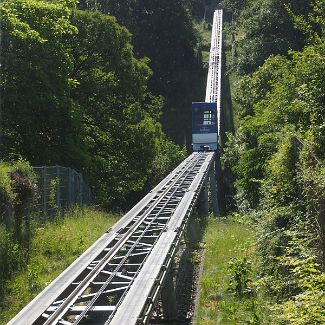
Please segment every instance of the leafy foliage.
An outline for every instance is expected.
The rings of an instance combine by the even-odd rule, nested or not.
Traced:
[[[265,175],[266,171],[265,167],[268,160],[277,149],[276,145],[289,133],[295,133],[300,134],[313,144],[316,155],[323,156],[324,131],[323,126],[323,97],[322,86],[324,82],[324,42],[304,48],[304,52],[292,54],[292,61],[279,57],[272,57],[252,75],[244,77],[239,86],[237,96],[240,107],[239,113],[242,118],[236,135],[226,148],[225,158],[229,163],[237,161],[232,165],[237,177],[237,188],[245,197],[251,207],[256,207],[259,201],[258,196],[259,182]],[[234,155],[239,155],[232,149],[237,147],[240,151],[240,158],[238,161]]]
[[[245,256],[240,258],[232,258],[228,264],[229,269],[231,274],[230,279],[229,286],[228,290],[235,292],[236,296],[240,298],[245,295],[250,294],[252,291],[250,284],[253,281],[249,278],[251,271],[251,265],[250,267],[251,262]]]
[[[10,1],[6,0],[1,3],[2,31],[1,74],[2,122],[2,135],[1,148],[5,158],[19,154],[31,160],[34,164],[62,162],[69,151],[68,140],[74,143],[73,107],[69,95],[70,84],[69,73],[72,63],[68,51],[67,36],[77,32],[76,28],[69,22],[70,10],[64,3],[56,3],[41,1],[18,0]]]
[[[182,159],[184,154],[180,148],[173,145],[165,136],[159,121],[163,101],[161,97],[152,95],[148,89],[148,80],[152,74],[147,59],[136,59],[131,44],[131,35],[125,28],[118,25],[113,17],[97,12],[75,10],[76,2],[71,0],[55,1],[31,0],[6,0],[1,3],[3,41],[1,55],[1,79],[2,135],[0,144],[4,160],[22,156],[35,165],[56,164],[70,166],[82,172],[92,187],[95,201],[106,206],[119,207],[134,203],[144,188],[153,185],[152,174],[158,159],[163,156],[163,152],[174,150],[180,152],[174,156]],[[160,164],[160,167],[171,168],[180,161],[175,159],[172,164]],[[168,170],[158,170],[155,182]]]
[[[71,49],[74,62],[73,78],[78,79],[78,84],[72,92],[72,96],[81,108],[84,137],[87,150],[92,155],[88,157],[91,168],[88,172],[88,176],[92,184],[98,183],[94,192],[100,202],[115,205],[121,202],[127,201],[127,194],[141,190],[146,183],[154,160],[159,150],[158,144],[163,137],[160,126],[156,120],[156,113],[160,108],[162,102],[147,93],[146,84],[151,72],[146,64],[146,60],[137,60],[133,57],[132,48],[129,43],[130,35],[126,29],[117,25],[114,18],[98,13],[75,11],[72,18],[72,22],[78,29],[78,34],[74,36],[71,43],[76,45]]]
[[[304,7],[298,2],[285,2],[291,15],[284,20],[284,16],[267,20],[267,15],[276,15],[280,13],[278,5],[271,1],[258,1],[255,5],[255,24],[245,26],[243,41],[247,37],[253,41],[266,36],[271,38],[284,33],[285,37],[279,38],[280,43],[274,43],[274,48],[257,50],[247,41],[247,66],[243,71],[255,71],[251,74],[243,76],[237,87],[236,99],[238,106],[239,127],[234,135],[229,135],[223,158],[225,163],[229,165],[236,176],[235,185],[237,209],[251,220],[255,221],[260,238],[258,242],[258,251],[261,258],[258,288],[269,296],[268,307],[276,313],[276,322],[288,324],[319,324],[324,322],[324,254],[325,250],[324,193],[324,169],[323,162],[325,157],[324,116],[324,95],[323,88],[325,83],[324,38],[324,16],[321,1],[314,1]],[[288,51],[291,42],[300,33],[304,37],[299,39],[305,47],[299,51]],[[261,28],[265,25],[272,26],[278,20],[280,29],[271,31]],[[257,8],[265,10],[267,6],[275,12],[258,12]],[[299,31],[290,36],[293,26],[299,27]],[[268,56],[276,53],[285,54],[282,56]],[[256,34],[251,34],[258,25],[261,31],[255,30]],[[285,47],[278,47],[283,40]],[[242,13],[241,18],[245,17],[247,11]],[[253,20],[249,19],[245,22],[251,24]],[[286,25],[287,31],[281,30]],[[258,59],[253,59],[252,52]]]
[[[30,226],[31,220],[28,211],[37,195],[36,178],[30,165],[26,161],[20,160],[12,164],[0,163],[0,184],[1,201],[0,247],[0,294],[2,293],[5,283],[17,269],[22,268],[28,263],[30,244],[31,231]]]
[[[293,18],[293,15],[289,15],[289,11],[296,15],[306,16],[310,13],[314,0],[308,2],[301,0],[285,0],[281,1],[273,0],[250,0],[244,1],[232,0],[228,0],[222,2],[226,9],[234,14],[236,18],[235,34],[238,34],[236,40],[237,55],[235,64],[239,72],[244,74],[253,72],[258,67],[262,65],[269,56],[278,54],[287,55],[288,50],[299,50],[303,48],[306,38],[303,32],[295,27],[296,25]]]
[[[149,81],[149,89],[155,94],[163,95],[166,99],[163,112],[162,121],[163,127],[167,134],[178,144],[184,144],[187,138],[187,147],[190,148],[191,125],[189,110],[191,102],[203,98],[205,74],[202,70],[197,48],[198,38],[192,22],[192,1],[188,0],[102,0],[88,0],[80,2],[80,8],[96,9],[114,16],[119,23],[127,27],[132,34],[132,40],[136,57],[147,57],[151,60],[147,63],[154,72]]]

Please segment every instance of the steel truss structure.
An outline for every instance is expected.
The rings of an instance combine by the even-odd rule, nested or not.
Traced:
[[[64,325],[79,324],[109,324],[120,325],[147,324],[151,314],[167,272],[189,217],[195,204],[203,184],[214,161],[214,152],[195,152],[186,159],[118,222],[110,229],[55,280],[47,287],[8,324],[14,325],[41,324],[60,324]]]
[[[209,65],[206,92],[205,102],[213,102],[217,103],[217,112],[218,130],[218,134],[220,134],[221,100],[221,78],[222,56],[222,32],[223,10],[216,10],[214,13],[212,32],[210,53],[209,60]]]

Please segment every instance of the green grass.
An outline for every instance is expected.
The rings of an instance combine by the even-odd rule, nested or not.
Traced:
[[[235,275],[235,268],[240,277],[244,277],[245,268],[248,273],[247,278],[251,275],[249,259],[254,255],[254,231],[246,225],[223,219],[214,219],[210,218],[208,224],[204,238],[206,246],[203,268],[203,272],[200,281],[200,291],[197,321],[197,325],[228,324],[261,324],[261,318],[260,312],[259,303],[255,295],[244,290],[240,296],[236,295],[236,291],[234,285],[230,285],[231,276]],[[253,286],[252,281],[250,278],[247,282],[248,287]],[[244,266],[239,263],[244,261],[247,256],[247,261]],[[232,260],[237,266],[230,267]]]
[[[49,283],[55,278],[96,240],[113,224],[117,221],[120,216],[109,215],[105,213],[89,209],[76,208],[70,212],[63,218],[58,218],[54,221],[41,225],[35,226],[34,233],[31,244],[30,256],[29,263],[25,269],[18,271],[6,285],[6,289],[4,294],[0,299],[0,325],[5,324],[18,312]]]

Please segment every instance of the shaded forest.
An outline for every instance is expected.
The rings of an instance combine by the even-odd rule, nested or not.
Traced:
[[[173,1],[165,0],[161,1],[155,0],[138,1],[132,0],[107,0],[95,1],[89,0],[80,2],[79,7],[99,10],[104,13],[115,16],[118,22],[127,27],[132,34],[132,40],[136,57],[147,57],[151,60],[148,64],[154,73],[149,82],[149,89],[155,94],[163,95],[165,99],[165,106],[163,112],[163,125],[166,132],[176,142],[183,145],[186,140],[190,149],[191,136],[190,123],[191,114],[189,114],[191,102],[202,96],[204,77],[201,67],[200,56],[198,48],[198,36],[193,26],[193,8],[195,4],[188,0],[179,0]]]

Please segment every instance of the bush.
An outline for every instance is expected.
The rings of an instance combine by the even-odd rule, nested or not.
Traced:
[[[37,193],[36,178],[32,168],[27,161],[19,160],[11,164],[5,163],[0,163],[0,211],[1,215],[0,222],[0,292],[2,291],[5,283],[12,275],[14,271],[24,266],[28,263],[31,232],[31,223],[29,209],[35,198]]]
[[[36,176],[31,166],[27,161],[21,159],[13,163],[0,163],[0,222],[10,227],[12,225],[13,219],[17,218],[17,214],[19,214],[22,207],[26,208],[28,204],[32,202],[36,197],[37,191],[36,180]]]
[[[9,279],[12,274],[17,268],[19,264],[19,246],[13,239],[11,234],[4,226],[0,225],[0,295],[4,288],[5,282]]]
[[[11,183],[9,178],[8,176],[9,170],[9,166],[8,166],[4,164],[0,164],[0,223],[5,224],[8,226],[12,223],[13,204],[14,198],[15,200],[15,195],[11,187]]]
[[[251,262],[246,256],[242,256],[237,258],[231,258],[231,261],[227,264],[230,272],[229,291],[232,292],[239,298],[243,297],[245,295],[249,295],[253,293],[253,290],[251,286],[252,282],[250,278],[251,272],[252,272],[251,267]]]

